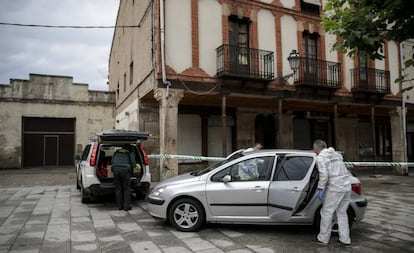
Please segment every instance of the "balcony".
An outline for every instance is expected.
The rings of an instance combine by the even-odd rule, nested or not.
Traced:
[[[358,68],[351,69],[351,89],[354,96],[359,97],[375,96],[380,97],[390,93],[390,72],[383,70],[362,67]]]
[[[234,79],[238,80],[243,79],[254,81],[266,82],[267,83],[274,80],[274,52],[256,49],[229,45],[222,45],[216,49],[217,73],[217,77],[223,78]]]
[[[302,87],[315,90],[327,90],[331,92],[334,92],[341,87],[341,80],[340,75],[341,71],[341,67],[340,63],[319,60],[315,59],[301,57],[299,67],[294,76],[294,85],[300,88]]]

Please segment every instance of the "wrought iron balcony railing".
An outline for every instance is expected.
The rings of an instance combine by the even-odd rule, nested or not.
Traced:
[[[341,86],[341,80],[340,75],[341,71],[341,67],[340,63],[319,60],[315,59],[307,58],[302,57],[300,63],[299,68],[294,75],[294,82],[296,86],[307,86],[324,88],[333,89],[339,89]]]
[[[390,72],[388,71],[382,70],[363,67],[351,69],[351,82],[352,92],[364,93],[385,94],[383,95],[390,93]]]
[[[265,81],[270,81],[274,80],[274,53],[270,51],[256,49],[230,45],[222,45],[216,49],[217,73],[218,78],[219,77],[244,78]]]

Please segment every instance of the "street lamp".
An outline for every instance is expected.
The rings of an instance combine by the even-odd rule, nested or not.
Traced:
[[[292,77],[296,72],[299,68],[300,62],[301,60],[299,54],[296,50],[292,50],[287,59],[289,63],[291,70],[292,68],[293,73],[283,76],[279,78],[279,83],[282,85],[284,85],[290,77]]]

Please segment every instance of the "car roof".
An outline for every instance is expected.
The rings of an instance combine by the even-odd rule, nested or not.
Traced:
[[[106,142],[115,143],[113,142],[119,143],[123,142],[124,143],[135,143],[140,140],[146,140],[149,138],[149,134],[141,132],[135,131],[126,130],[110,129],[112,130],[107,130],[100,132],[96,134],[97,138],[97,139],[100,143],[105,142]]]
[[[246,154],[256,154],[267,153],[271,153],[277,155],[288,155],[292,154],[305,155],[310,156],[308,155],[316,156],[316,155],[313,151],[309,150],[304,150],[286,149],[262,149],[262,150],[243,152]]]

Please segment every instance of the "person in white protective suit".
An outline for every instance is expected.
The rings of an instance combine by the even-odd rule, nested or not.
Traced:
[[[320,140],[316,140],[313,145],[314,152],[318,154],[317,159],[317,164],[319,172],[318,193],[318,197],[323,203],[321,211],[320,232],[314,240],[317,243],[325,246],[329,244],[332,226],[332,219],[335,212],[336,212],[338,222],[339,238],[338,243],[349,248],[351,245],[350,233],[347,212],[350,201],[351,191],[351,186],[349,176],[350,174],[343,161],[342,155],[335,151],[332,147],[328,148],[326,142]]]

